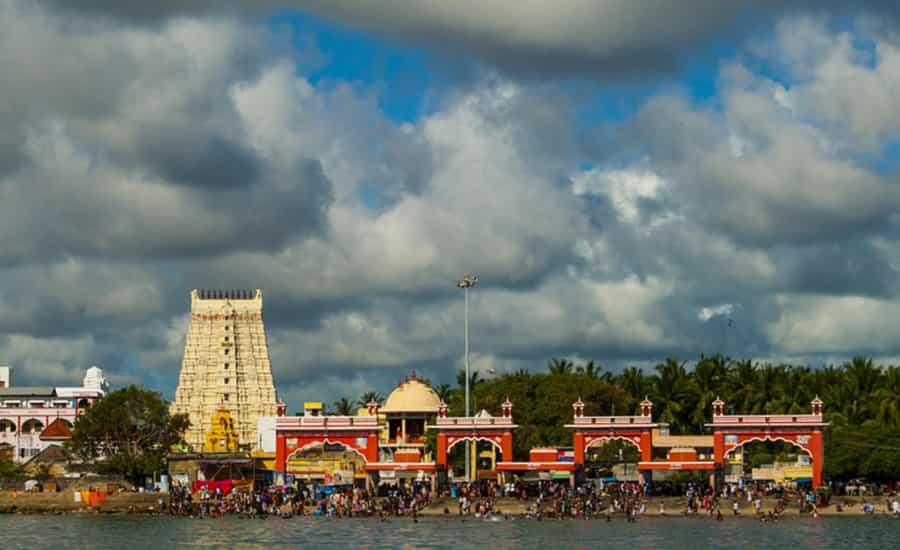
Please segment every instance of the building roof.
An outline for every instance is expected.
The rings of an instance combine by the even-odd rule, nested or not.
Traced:
[[[71,439],[72,433],[68,426],[67,422],[61,418],[57,418],[48,425],[41,433],[39,437],[42,440],[60,440]]]
[[[52,444],[28,460],[25,465],[28,465],[42,463],[63,463],[68,461],[68,457],[64,449],[60,445]]]
[[[429,385],[420,379],[412,378],[403,382],[389,395],[380,411],[384,413],[411,412],[432,413],[436,414],[440,404],[440,398]]]
[[[54,387],[12,387],[0,389],[0,399],[7,398],[42,397],[52,397],[56,396]]]

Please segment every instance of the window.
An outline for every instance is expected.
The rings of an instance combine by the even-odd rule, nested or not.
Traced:
[[[229,354],[230,350],[231,349],[227,348],[224,350],[224,354],[227,355]]]
[[[23,424],[21,430],[21,434],[38,434],[44,430],[44,425],[38,420],[34,419],[30,419]]]
[[[19,453],[21,458],[29,458],[34,456],[40,453],[40,449],[36,448],[20,448]]]
[[[224,378],[224,382],[226,385],[229,384],[230,379],[228,378]]]
[[[226,362],[224,365],[224,369],[227,370],[229,369],[230,364]]]
[[[230,394],[227,393],[223,394],[223,401],[229,401],[229,395]]]

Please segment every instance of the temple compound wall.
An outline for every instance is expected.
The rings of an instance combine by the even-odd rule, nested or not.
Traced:
[[[234,421],[234,428],[238,435],[241,446],[253,447],[257,441],[257,419],[262,416],[274,416],[276,412],[276,398],[262,313],[263,300],[261,290],[192,290],[191,295],[191,313],[179,381],[171,413],[187,413],[191,424],[185,435],[185,441],[196,450],[202,449],[213,418],[219,409],[226,411]]]

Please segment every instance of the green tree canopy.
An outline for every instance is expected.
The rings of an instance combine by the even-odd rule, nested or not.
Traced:
[[[19,473],[19,469],[17,465],[13,462],[11,456],[5,453],[0,453],[0,477],[8,477],[13,476]]]
[[[132,385],[125,388],[112,392],[76,419],[72,439],[66,445],[79,459],[96,463],[102,471],[121,474],[132,480],[137,481],[162,469],[162,461],[170,447],[182,441],[183,434],[189,425],[188,416],[181,414],[169,416],[168,405],[161,394]]]
[[[334,402],[332,406],[335,414],[340,415],[348,416],[354,414],[354,409],[353,402],[345,397],[343,397],[339,400]]]

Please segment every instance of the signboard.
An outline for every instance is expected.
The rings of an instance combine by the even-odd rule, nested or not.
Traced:
[[[368,438],[366,437],[356,437],[355,440],[355,444],[357,448],[362,449],[366,449],[367,447]]]
[[[809,443],[810,441],[810,436],[808,435],[798,435],[796,438],[798,444],[804,445]]]
[[[323,446],[325,452],[341,452],[345,450],[345,445],[338,443],[325,443]]]
[[[726,445],[737,445],[738,443],[738,436],[735,434],[726,434],[724,437],[724,441]]]

